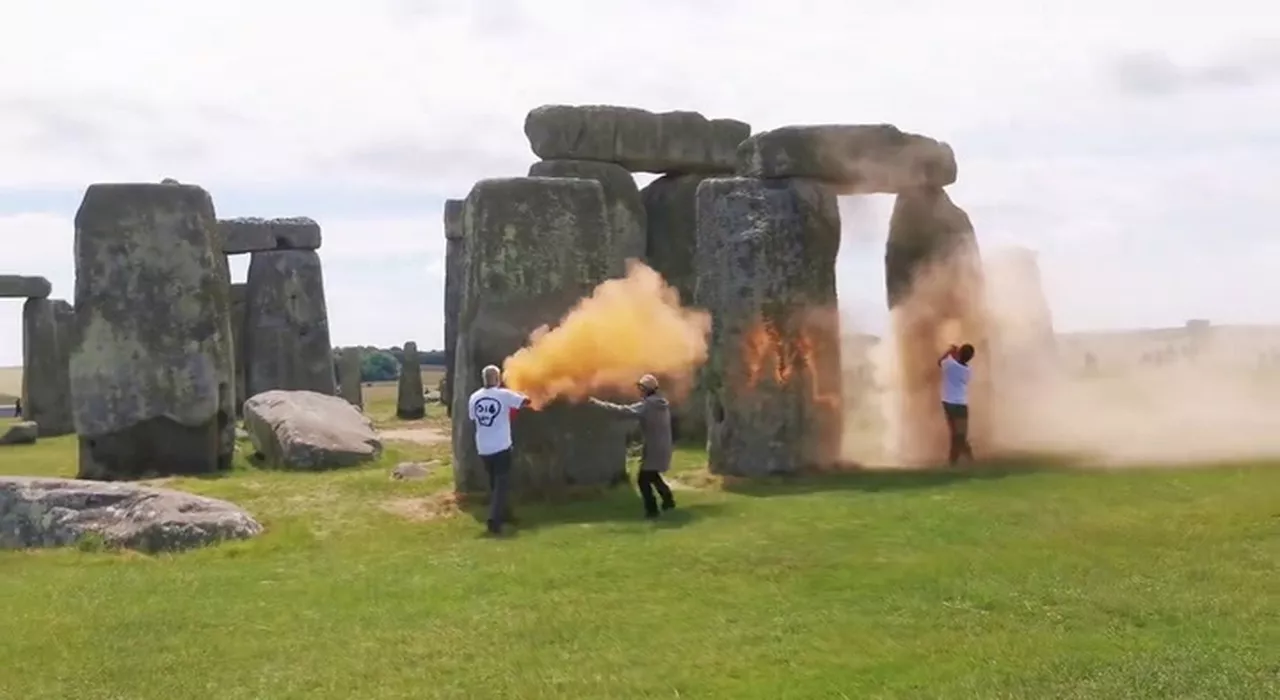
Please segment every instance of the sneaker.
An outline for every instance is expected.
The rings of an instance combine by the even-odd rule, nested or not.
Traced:
[[[672,510],[676,508],[676,505],[674,501],[662,504],[661,508],[663,512]]]

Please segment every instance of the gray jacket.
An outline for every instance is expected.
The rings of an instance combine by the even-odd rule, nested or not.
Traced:
[[[637,403],[622,405],[591,399],[591,404],[619,416],[639,418],[643,439],[642,459],[640,467],[640,471],[665,472],[670,468],[673,450],[670,408],[668,400],[655,392]]]

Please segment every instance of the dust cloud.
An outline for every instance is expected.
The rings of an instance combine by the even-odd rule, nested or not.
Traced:
[[[678,397],[691,388],[697,370],[706,361],[711,318],[705,311],[681,307],[678,290],[668,285],[658,272],[634,260],[628,262],[627,276],[600,284],[589,297],[579,302],[554,328],[541,327],[532,334],[528,345],[507,358],[503,364],[505,385],[528,396],[536,409],[558,399],[581,401],[595,393],[633,393],[637,379],[646,372],[659,376],[668,394]]]
[[[1083,467],[1151,466],[1227,462],[1280,457],[1280,414],[1274,400],[1280,385],[1280,362],[1270,363],[1280,345],[1280,329],[1228,326],[1054,334],[1051,311],[1034,265],[1021,251],[983,251],[985,339],[976,339],[940,309],[929,307],[937,281],[926,271],[907,301],[891,314],[890,329],[883,340],[855,332],[857,319],[842,318],[846,406],[844,458],[872,466],[909,466],[919,463],[902,452],[903,416],[916,416],[903,403],[928,399],[931,425],[916,434],[946,435],[937,402],[935,377],[930,396],[911,397],[912,372],[918,372],[952,343],[974,342],[984,362],[975,365],[971,404],[971,433],[980,432],[979,421],[986,421],[983,444],[973,443],[979,458],[1007,456],[1046,457]],[[895,346],[896,338],[919,338],[902,329],[921,322],[936,329],[931,344],[913,350]],[[945,447],[930,443],[922,448],[934,453],[933,465],[945,461]],[[1080,280],[1080,294],[1088,294],[1087,280]]]

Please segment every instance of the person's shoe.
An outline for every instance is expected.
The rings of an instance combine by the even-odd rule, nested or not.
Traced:
[[[676,508],[676,505],[674,501],[673,501],[662,504],[661,509],[664,512],[672,510]]]
[[[496,537],[503,535],[501,525],[492,521],[488,521],[486,525],[486,532],[489,536]]]

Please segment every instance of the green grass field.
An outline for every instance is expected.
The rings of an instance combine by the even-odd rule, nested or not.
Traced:
[[[338,473],[293,474],[254,470],[238,453],[236,470],[220,478],[166,480],[167,486],[228,499],[249,508],[269,529],[260,539],[173,556],[71,550],[0,553],[0,698],[872,698],[1280,698],[1280,468],[1265,464],[1175,470],[1050,471],[1014,466],[963,473],[863,474],[727,485],[703,472],[704,454],[684,450],[676,470],[680,508],[659,524],[640,521],[637,496],[623,488],[594,500],[521,505],[522,527],[510,540],[482,539],[478,514],[453,507],[446,447],[392,443],[379,464]],[[71,476],[75,469],[74,437],[0,450],[0,473]],[[392,482],[388,469],[405,459],[438,461],[438,472],[424,482]],[[393,386],[366,387],[368,409],[384,425],[395,427]],[[431,406],[428,422],[443,425],[440,406]]]

